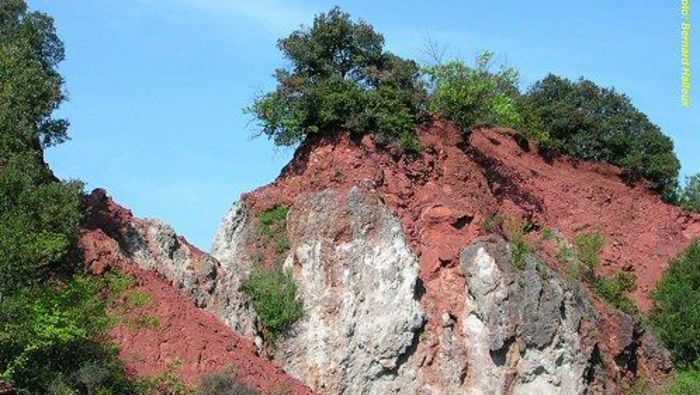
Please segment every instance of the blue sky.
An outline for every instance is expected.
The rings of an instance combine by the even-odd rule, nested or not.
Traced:
[[[200,247],[208,249],[216,227],[230,205],[243,193],[272,181],[292,155],[291,149],[277,149],[263,138],[253,139],[255,129],[241,110],[257,93],[275,86],[271,73],[284,62],[275,46],[276,39],[313,20],[313,15],[336,5],[370,22],[385,35],[388,48],[400,55],[425,61],[424,44],[426,36],[448,46],[448,54],[471,60],[481,50],[494,50],[501,60],[520,69],[523,87],[551,72],[572,78],[583,75],[605,86],[613,86],[632,97],[634,103],[673,138],[686,175],[700,172],[700,112],[696,103],[688,109],[680,106],[680,2],[651,0],[623,1],[598,0],[582,1],[441,1],[393,0],[389,1],[207,0],[125,0],[77,1],[29,0],[31,7],[53,15],[66,48],[68,57],[61,67],[71,99],[58,113],[70,120],[72,141],[48,151],[47,157],[57,176],[86,180],[88,189],[102,187],[139,216],[161,218]],[[700,98],[700,81],[694,78],[694,98]],[[691,48],[698,47],[697,34],[693,33]],[[696,49],[692,59],[700,64]]]

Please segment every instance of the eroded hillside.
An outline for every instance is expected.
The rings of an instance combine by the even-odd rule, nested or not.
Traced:
[[[633,272],[638,280],[634,299],[643,310],[649,307],[648,291],[664,271],[665,262],[700,235],[700,218],[664,203],[643,185],[627,186],[619,169],[608,165],[579,162],[564,157],[549,163],[533,152],[514,131],[477,129],[468,143],[451,123],[437,119],[417,133],[425,150],[415,159],[378,147],[370,135],[357,142],[344,135],[305,143],[275,182],[243,196],[222,222],[210,256],[187,244],[164,225],[119,214],[120,208],[99,212],[87,241],[105,232],[115,242],[110,248],[143,268],[158,271],[197,306],[209,312],[244,338],[237,362],[265,354],[290,374],[320,393],[531,393],[535,391],[554,393],[618,392],[639,376],[652,381],[662,380],[673,370],[665,350],[633,317],[607,305],[586,286],[567,274],[567,264],[558,258],[558,246],[544,234],[555,233],[563,240],[572,240],[581,232],[597,231],[605,238],[599,275],[606,276],[618,270]],[[275,342],[268,337],[242,286],[257,264],[270,267],[280,263],[292,271],[304,306],[304,317]],[[513,245],[488,224],[495,217],[524,219],[530,225],[524,237],[533,252],[516,265]],[[285,206],[284,227],[271,236],[260,233],[260,215]],[[187,368],[194,376],[206,363],[199,362]],[[117,332],[116,339],[125,345],[132,342]],[[154,338],[152,343],[168,344],[168,339]],[[184,329],[182,339],[195,336]],[[106,199],[98,194],[91,199],[95,202]],[[245,374],[257,376],[253,366]]]

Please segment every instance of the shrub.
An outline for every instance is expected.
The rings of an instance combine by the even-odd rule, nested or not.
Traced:
[[[260,231],[267,241],[276,241],[277,254],[283,254],[289,250],[290,246],[290,242],[286,234],[286,229],[288,210],[287,206],[279,205],[272,209],[261,213],[259,218],[260,224]]]
[[[696,212],[700,212],[700,174],[697,174],[687,178],[684,187],[679,190],[677,200],[680,206],[687,210]]]
[[[0,298],[16,289],[26,285],[35,284],[45,277],[49,270],[70,270],[69,255],[75,243],[81,215],[80,208],[80,194],[83,186],[78,183],[63,183],[50,180],[50,173],[31,157],[12,157],[0,178]]]
[[[629,314],[636,315],[639,311],[633,301],[626,296],[627,293],[636,289],[636,276],[632,273],[622,271],[618,271],[613,277],[609,278],[597,277],[593,285],[593,290],[606,301],[615,307]]]
[[[104,283],[98,279],[82,276],[76,276],[65,282],[25,287],[4,298],[0,306],[0,350],[0,378],[10,381],[16,389],[36,393],[47,391],[50,386],[60,388],[68,386],[76,391],[92,389],[108,389],[127,392],[132,386],[123,372],[114,349],[104,342],[103,333],[109,321],[105,311]]]
[[[672,354],[676,365],[680,368],[700,367],[700,240],[695,240],[685,252],[669,262],[670,266],[657,285],[652,297],[654,303],[650,316],[650,322],[657,334]]]
[[[600,256],[604,243],[604,237],[599,233],[595,232],[595,233],[582,234],[577,236],[574,241],[575,250],[577,259],[584,264],[587,271],[588,271],[592,276],[600,263]]]
[[[316,16],[312,27],[299,29],[287,37],[278,41],[278,46],[292,65],[289,69],[280,69],[276,71],[277,89],[259,96],[245,111],[255,116],[259,122],[261,133],[273,140],[277,145],[293,145],[310,136],[329,135],[345,129],[357,135],[371,131],[395,141],[405,134],[413,132],[419,118],[425,97],[425,93],[418,66],[414,61],[403,59],[383,50],[384,38],[364,21],[355,22],[337,7]]]
[[[556,237],[559,250],[556,258],[569,264],[567,275],[576,280],[581,280],[588,284],[594,292],[609,304],[629,314],[638,315],[638,310],[635,304],[626,294],[636,289],[636,278],[633,273],[618,271],[614,276],[606,278],[598,275],[596,270],[600,263],[600,255],[605,241],[603,236],[598,232],[579,234],[574,240],[574,244],[570,244],[563,238]]]
[[[502,221],[501,227],[504,235],[511,245],[512,263],[515,268],[521,270],[525,269],[525,257],[532,252],[532,247],[526,242],[525,235],[531,230],[532,225],[519,216],[512,215],[510,216],[506,216]]]
[[[257,395],[258,391],[236,381],[232,373],[212,373],[204,375],[201,379],[201,383],[196,392],[197,395]]]
[[[250,276],[243,284],[243,289],[250,298],[264,328],[266,336],[274,340],[288,329],[303,316],[303,303],[297,296],[297,286],[291,274],[278,265],[273,269],[267,269],[257,264],[253,269]]]
[[[665,395],[684,395],[697,394],[700,387],[700,371],[694,370],[687,371],[678,372],[677,376],[669,383],[662,393]]]
[[[545,145],[580,159],[605,161],[631,170],[632,175],[643,177],[650,181],[657,191],[666,192],[675,188],[680,164],[674,153],[672,140],[663,134],[659,127],[650,122],[645,114],[635,108],[628,97],[612,89],[602,88],[591,81],[582,78],[575,82],[551,74],[532,86],[520,101],[524,130]]]
[[[520,125],[521,119],[517,104],[518,88],[518,74],[515,69],[503,66],[496,72],[491,72],[493,53],[485,52],[477,58],[474,67],[470,67],[459,61],[453,61],[426,68],[425,73],[429,83],[430,101],[429,110],[438,112],[447,118],[455,122],[465,132],[469,132],[474,125],[485,124],[513,127]]]
[[[150,394],[185,395],[192,394],[191,388],[181,379],[180,374],[183,362],[180,359],[176,358],[169,363],[165,371],[161,373],[142,380],[138,383],[139,389],[139,393]]]

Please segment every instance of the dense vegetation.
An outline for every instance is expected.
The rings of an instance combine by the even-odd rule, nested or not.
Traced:
[[[303,303],[298,297],[296,283],[290,272],[278,265],[271,269],[256,264],[249,277],[243,285],[244,290],[250,298],[263,326],[265,334],[270,340],[275,340],[303,316]]]
[[[291,64],[290,68],[276,70],[277,88],[258,97],[246,110],[258,119],[261,132],[279,145],[294,145],[311,136],[331,135],[343,130],[359,135],[373,131],[381,142],[399,145],[408,153],[418,154],[421,148],[415,135],[415,128],[430,110],[458,124],[467,136],[474,126],[491,125],[516,128],[538,143],[542,154],[550,157],[562,153],[581,159],[605,161],[628,169],[628,179],[633,182],[642,177],[649,180],[653,188],[669,197],[676,188],[679,163],[673,151],[673,142],[622,94],[582,78],[576,82],[550,74],[522,94],[518,88],[518,73],[514,68],[502,66],[493,72],[493,54],[485,51],[472,66],[458,60],[438,63],[420,70],[414,61],[401,58],[383,50],[384,38],[365,22],[353,22],[348,15],[335,8],[316,17],[312,27],[298,30],[277,43]]]
[[[517,101],[519,95],[518,90],[518,73],[514,68],[502,66],[495,72],[491,72],[493,53],[485,52],[477,58],[474,67],[470,67],[461,61],[454,60],[443,64],[439,64],[428,67],[424,70],[429,83],[430,100],[429,109],[453,121],[465,131],[469,131],[474,125],[496,125],[510,127],[517,127],[521,125],[522,121]]]
[[[628,293],[636,289],[636,278],[634,274],[626,271],[619,271],[609,277],[598,275],[597,270],[601,260],[600,256],[605,242],[604,236],[597,232],[578,234],[570,245],[563,237],[550,233],[551,237],[555,238],[559,247],[558,259],[563,262],[569,264],[568,273],[570,277],[584,282],[599,296],[609,304],[631,315],[637,315],[639,312],[634,302],[628,297]]]
[[[679,372],[677,378],[669,384],[663,393],[672,394],[687,394],[696,393],[700,385],[700,240],[695,240],[685,252],[669,262],[670,267],[658,283],[652,297],[654,303],[649,318],[650,325],[671,353],[675,364]]]
[[[19,391],[30,393],[133,393],[134,388],[126,378],[111,346],[104,342],[103,333],[109,321],[105,309],[110,289],[102,280],[76,275],[76,241],[81,218],[81,199],[82,185],[78,182],[63,182],[56,180],[43,161],[43,149],[66,140],[68,121],[52,118],[51,114],[63,101],[62,79],[55,67],[64,57],[63,45],[56,35],[52,19],[44,14],[29,11],[22,0],[0,1],[0,351],[0,381],[8,381]]]
[[[279,40],[278,46],[292,65],[290,69],[278,69],[275,74],[278,84],[277,89],[259,97],[247,110],[260,120],[261,132],[274,140],[278,145],[290,145],[300,142],[308,136],[332,133],[345,129],[355,134],[362,134],[371,130],[386,139],[404,141],[405,148],[415,149],[412,134],[417,124],[425,95],[418,65],[413,61],[404,59],[383,50],[384,38],[365,22],[353,22],[348,15],[336,8],[317,16],[311,28],[296,31],[286,38]]]
[[[650,316],[651,324],[673,355],[677,365],[682,368],[700,368],[700,241],[695,241],[683,254],[670,261],[670,268],[658,283],[652,295],[654,302],[654,306]]]
[[[682,207],[687,210],[700,213],[700,173],[686,178],[685,186],[679,187],[672,199],[675,201]]]
[[[542,80],[534,84],[522,98],[523,128],[545,138],[545,142],[557,150],[578,158],[608,162],[629,169],[632,176],[645,178],[652,182],[655,189],[667,192],[675,188],[680,165],[673,151],[673,144],[670,138],[664,135],[659,128],[648,120],[647,116],[634,107],[626,95],[618,93],[613,89],[602,88],[591,81],[582,78],[575,82],[553,75],[549,75]]]

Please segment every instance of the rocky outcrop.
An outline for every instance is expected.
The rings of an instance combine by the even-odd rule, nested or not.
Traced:
[[[309,384],[312,388],[325,393],[385,393],[401,391],[415,394],[422,385],[418,374],[405,363],[415,348],[425,319],[418,303],[418,262],[408,248],[399,222],[378,198],[354,188],[344,194],[331,189],[307,196],[291,207],[286,226],[293,244],[284,265],[294,273],[305,308],[304,318],[285,336],[275,344],[274,358],[291,374]],[[243,206],[236,205],[225,219],[214,243],[213,254],[226,267],[232,267],[246,260],[247,250],[242,240],[252,240],[257,231]]]
[[[183,363],[176,372],[188,385],[197,386],[201,376],[208,373],[233,374],[236,381],[244,383],[265,393],[309,394],[310,389],[289,376],[278,366],[258,354],[253,339],[254,331],[246,338],[226,327],[221,321],[205,311],[240,311],[230,298],[221,296],[231,289],[230,276],[215,259],[190,245],[169,227],[158,221],[138,219],[128,210],[115,203],[101,190],[96,190],[86,197],[87,222],[79,241],[87,271],[99,275],[113,269],[126,273],[134,279],[134,288],[128,292],[137,292],[147,299],[146,305],[138,307],[121,299],[115,300],[115,317],[119,317],[119,324],[109,329],[109,339],[119,345],[121,358],[129,374],[141,378],[159,375],[174,366],[175,360]],[[240,314],[252,322],[253,313]],[[241,318],[235,322],[247,322]]]
[[[531,256],[526,256],[520,270],[514,266],[506,245],[502,240],[480,240],[463,251],[460,257],[461,268],[467,279],[466,306],[464,328],[470,365],[478,368],[470,369],[467,381],[468,392],[488,394],[506,393],[521,394],[585,394],[593,384],[592,379],[597,379],[599,384],[605,381],[601,378],[585,374],[600,369],[591,358],[594,348],[589,334],[581,331],[595,326],[596,319],[593,307],[579,288],[570,285],[557,274]]]

